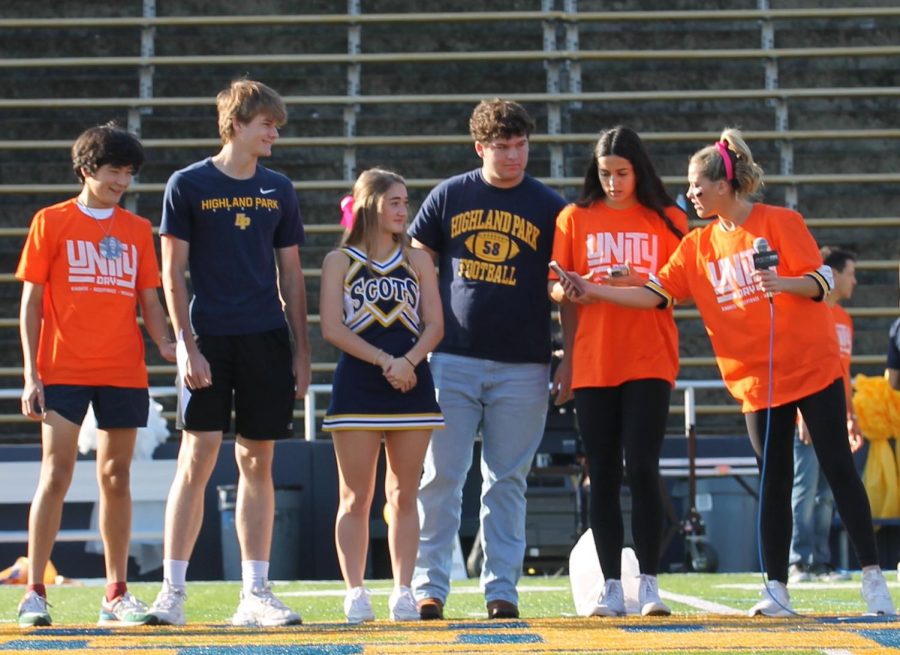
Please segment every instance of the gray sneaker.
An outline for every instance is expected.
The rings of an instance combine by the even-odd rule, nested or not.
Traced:
[[[34,591],[29,591],[23,598],[18,607],[18,626],[25,627],[50,626],[52,623],[48,610],[49,604],[46,598]]]
[[[139,625],[154,624],[158,622],[158,618],[149,612],[147,605],[127,592],[121,596],[109,601],[104,597],[101,603],[98,625],[104,626],[127,625]]]

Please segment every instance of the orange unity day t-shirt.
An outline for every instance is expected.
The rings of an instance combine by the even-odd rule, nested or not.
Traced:
[[[142,335],[137,323],[138,291],[161,286],[150,221],[116,206],[111,217],[100,221],[87,215],[71,199],[41,210],[34,216],[16,273],[17,279],[43,286],[42,320],[37,357],[38,372],[43,383],[144,388],[148,386]],[[101,255],[100,242],[109,233],[123,245],[123,252],[113,260]]]
[[[608,303],[576,305],[578,320],[573,349],[573,388],[617,386],[629,380],[653,378],[674,382],[678,369],[678,337],[671,308],[662,311],[622,307]],[[587,208],[570,205],[563,209],[557,219],[552,256],[563,269],[583,274],[589,271],[602,272],[612,265],[630,263],[632,271],[646,278],[659,270],[675,250],[680,240],[653,209],[638,205],[622,210],[614,209],[599,201]],[[666,210],[674,225],[684,234],[688,232],[687,216],[675,206]]]
[[[811,276],[826,293],[828,285],[819,269],[823,264],[819,250],[800,213],[784,208],[756,203],[744,224],[728,232],[717,221],[688,235],[658,275],[658,283],[651,280],[647,286],[665,299],[667,307],[677,300],[693,298],[699,310],[712,344],[723,380],[731,394],[741,401],[744,413],[769,407],[769,382],[770,302],[753,281],[753,240],[763,236],[780,259],[775,271],[782,277]],[[842,375],[834,322],[828,304],[789,293],[776,293],[773,298],[775,329],[771,406],[776,407],[820,391]]]
[[[843,371],[845,393],[847,398],[848,408],[852,408],[852,390],[850,368],[851,369],[853,337],[854,332],[852,320],[847,311],[840,305],[836,303],[830,306],[834,320],[839,350],[839,354]]]

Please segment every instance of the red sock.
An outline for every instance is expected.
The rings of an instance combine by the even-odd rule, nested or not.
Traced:
[[[46,599],[46,589],[45,584],[41,583],[34,583],[28,585],[27,590],[29,592],[33,591],[42,597]]]
[[[126,582],[115,582],[106,584],[106,597],[107,601],[111,601],[123,595],[127,592],[127,586]]]

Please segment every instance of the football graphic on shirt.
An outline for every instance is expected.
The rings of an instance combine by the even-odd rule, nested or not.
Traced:
[[[506,261],[516,256],[520,250],[518,244],[507,235],[498,232],[484,231],[466,237],[465,243],[467,250],[481,260],[496,263]]]

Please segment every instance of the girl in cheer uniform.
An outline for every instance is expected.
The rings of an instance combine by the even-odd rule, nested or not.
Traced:
[[[409,249],[407,233],[408,197],[404,179],[395,173],[373,168],[362,173],[354,186],[351,223],[340,248],[328,254],[323,263],[320,299],[321,326],[324,338],[342,351],[334,376],[331,401],[322,428],[332,433],[339,473],[340,497],[335,532],[339,562],[348,589],[343,608],[351,624],[375,619],[363,578],[367,552],[369,518],[381,442],[384,437],[386,458],[385,494],[388,502],[388,540],[395,586],[389,600],[391,620],[416,620],[420,618],[410,587],[418,545],[417,488],[432,429],[444,428],[444,419],[435,397],[434,386],[426,357],[443,336],[443,321],[434,265],[426,252]]]

